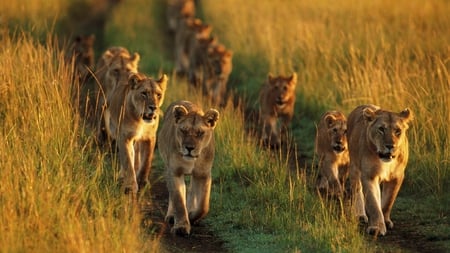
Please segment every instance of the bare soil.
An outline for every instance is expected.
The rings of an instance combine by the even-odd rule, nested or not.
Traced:
[[[211,228],[201,222],[192,228],[192,234],[188,237],[175,236],[170,233],[170,225],[164,222],[164,218],[167,207],[168,194],[166,186],[160,172],[154,168],[151,178],[151,189],[148,194],[152,204],[143,206],[144,217],[143,224],[151,224],[148,228],[150,233],[155,235],[161,239],[161,252],[190,252],[203,253],[226,252],[230,251],[225,247],[225,242],[215,235]],[[424,225],[423,222],[413,220],[405,210],[395,209],[394,205],[393,215],[395,226],[394,230],[390,230],[386,236],[376,239],[367,237],[368,240],[373,242],[374,247],[379,248],[381,252],[418,252],[422,253],[433,252],[446,252],[446,250],[438,246],[436,242],[436,238],[430,238],[422,233]],[[103,47],[106,43],[103,39],[103,33],[108,14],[116,4],[122,2],[117,0],[101,0],[97,7],[92,9],[92,13],[83,13],[84,20],[89,21],[81,27],[69,27],[73,31],[81,31],[86,32],[86,27],[97,36],[97,49]],[[78,10],[85,7],[74,5],[68,19],[62,25],[62,30],[69,30],[66,24],[72,24],[73,19],[78,19]],[[302,155],[300,151],[298,164],[305,164],[307,158]],[[449,237],[437,240],[450,241]],[[67,38],[69,34],[61,34]],[[165,41],[171,41],[167,36]],[[247,115],[256,115],[253,113],[247,113]],[[90,15],[93,18],[85,18]],[[171,52],[170,47],[166,51]]]
[[[192,227],[191,234],[189,237],[184,237],[171,234],[170,229],[171,225],[165,222],[164,219],[167,209],[168,203],[168,192],[164,178],[155,174],[160,174],[156,169],[152,172],[151,181],[151,188],[149,193],[151,201],[151,203],[144,212],[145,214],[144,219],[148,219],[152,225],[151,228],[152,232],[159,236],[161,240],[161,251],[173,253],[181,252],[185,253],[204,252],[212,253],[219,252],[229,252],[224,246],[224,242],[213,233],[208,226],[200,221],[200,223]]]

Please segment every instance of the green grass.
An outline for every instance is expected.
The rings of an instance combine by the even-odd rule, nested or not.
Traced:
[[[443,0],[422,1],[416,0],[357,2],[347,0],[337,1],[226,1],[202,1],[202,18],[213,25],[214,35],[234,52],[233,70],[229,85],[251,109],[258,109],[257,93],[268,73],[281,74],[297,71],[299,77],[293,134],[299,154],[271,154],[259,146],[259,141],[246,132],[244,108],[229,106],[220,110],[221,116],[216,132],[217,153],[213,173],[214,179],[210,214],[204,221],[221,237],[232,252],[376,252],[390,251],[368,240],[360,233],[357,223],[341,209],[341,203],[322,201],[311,188],[315,176],[313,148],[314,124],[324,110],[335,109],[348,113],[358,104],[375,103],[396,112],[408,107],[415,113],[415,119],[408,133],[411,153],[405,181],[392,215],[394,220],[422,224],[420,233],[436,241],[441,249],[449,249],[446,222],[449,213],[450,153],[448,120],[450,101],[448,43],[450,36],[449,4]],[[51,0],[20,4],[15,1],[2,2],[0,8],[8,30],[1,31],[0,64],[0,166],[0,230],[0,252],[158,252],[158,241],[141,226],[141,216],[116,188],[117,171],[112,160],[94,147],[90,131],[78,116],[71,103],[70,66],[66,66],[57,48],[47,36],[53,27],[57,27],[70,2]],[[140,70],[152,76],[167,72],[170,77],[164,108],[172,101],[184,98],[202,104],[205,109],[210,106],[183,81],[172,75],[173,59],[169,46],[174,45],[165,32],[164,1],[122,1],[107,20],[104,36],[105,46],[121,45],[141,54]],[[297,173],[288,173],[292,155],[305,155],[309,163],[295,165]],[[156,166],[162,165],[157,156]]]

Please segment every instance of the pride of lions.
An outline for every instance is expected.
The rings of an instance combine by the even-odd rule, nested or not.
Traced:
[[[219,119],[219,111],[212,108],[205,111],[198,104],[188,101],[175,101],[166,109],[159,132],[159,121],[162,114],[161,108],[168,85],[168,76],[164,74],[157,78],[150,77],[138,71],[140,56],[137,52],[132,54],[124,47],[110,47],[102,54],[95,68],[94,77],[99,85],[96,94],[98,102],[94,106],[93,124],[97,129],[97,140],[100,145],[116,142],[120,164],[119,183],[124,192],[135,195],[147,185],[156,143],[165,167],[165,178],[169,194],[166,222],[173,223],[171,232],[180,235],[190,235],[191,226],[207,215],[212,181],[211,174],[215,152],[214,131]],[[361,221],[368,224],[367,233],[384,236],[394,226],[390,214],[403,180],[408,158],[408,141],[406,132],[413,115],[408,108],[398,113],[389,111],[374,105],[362,105],[355,108],[347,117],[340,111],[326,111],[316,126],[315,149],[318,159],[318,177],[316,185],[319,193],[340,198],[346,194],[346,183],[349,178],[352,212]],[[174,33],[175,45],[175,71],[180,75],[184,75],[193,86],[201,90],[211,103],[219,107],[225,105],[226,84],[232,69],[232,52],[211,36],[211,27],[195,17],[195,0],[169,0],[167,11],[169,30]],[[266,82],[261,88],[259,97],[261,128],[261,140],[273,149],[282,146],[284,133],[288,131],[293,117],[296,94],[297,76],[295,72],[287,76],[269,74]],[[77,77],[85,79],[89,69],[93,68],[93,37],[76,37],[73,48]],[[186,188],[185,175],[191,175],[190,186]]]

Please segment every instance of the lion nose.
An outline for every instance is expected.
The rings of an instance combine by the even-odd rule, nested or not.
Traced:
[[[390,150],[394,149],[394,145],[392,144],[386,144],[385,147]]]
[[[186,150],[190,153],[192,153],[190,152],[196,148],[193,146],[185,146]]]

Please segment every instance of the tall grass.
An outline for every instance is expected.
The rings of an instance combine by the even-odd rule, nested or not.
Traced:
[[[279,73],[297,71],[299,77],[298,100],[294,126],[301,127],[301,116],[316,120],[324,110],[337,109],[349,113],[355,106],[366,103],[373,103],[397,112],[408,106],[415,114],[413,125],[408,134],[410,138],[411,160],[407,174],[409,187],[419,190],[425,194],[445,194],[448,190],[450,175],[449,156],[450,130],[447,125],[450,114],[449,78],[450,54],[448,43],[450,39],[450,17],[446,14],[450,9],[449,2],[440,0],[426,1],[344,1],[253,1],[240,2],[233,0],[219,2],[203,1],[204,19],[213,25],[216,35],[235,52],[235,61],[239,67],[233,74],[236,88],[250,95],[254,104],[260,81],[268,72]],[[243,82],[243,71],[254,74]],[[311,140],[314,133],[308,132]]]
[[[213,25],[215,35],[226,45],[234,51],[234,69],[230,80],[234,89],[247,97],[250,106],[256,108],[258,90],[267,73],[284,74],[297,71],[299,80],[296,109],[293,125],[293,133],[301,152],[313,159],[311,150],[314,137],[314,123],[325,110],[340,110],[347,114],[358,105],[368,103],[377,104],[388,110],[399,111],[407,107],[415,113],[415,119],[408,133],[410,144],[410,159],[401,196],[428,199],[424,204],[434,202],[433,206],[422,206],[436,218],[449,211],[448,207],[450,175],[449,156],[450,128],[448,128],[450,99],[450,53],[448,45],[450,38],[450,18],[447,14],[450,10],[449,2],[440,0],[426,1],[331,1],[245,1],[228,0],[224,1],[202,1],[203,19]],[[316,200],[306,201],[297,206],[297,216],[291,212],[284,198],[294,192],[301,198],[314,199],[314,195],[302,190],[305,186],[301,182],[313,183],[313,178],[307,178],[295,183],[299,189],[293,190],[286,185],[276,184],[285,176],[277,173],[282,169],[258,156],[255,160],[265,162],[263,167],[256,166],[261,172],[262,176],[251,177],[253,195],[244,190],[238,198],[250,202],[249,213],[242,214],[243,219],[240,227],[256,229],[263,224],[281,227],[270,231],[287,231],[291,226],[279,218],[287,215],[291,223],[297,225],[297,230],[290,230],[294,237],[312,237],[321,247],[315,248],[312,241],[307,242],[302,238],[293,239],[290,243],[301,246],[303,250],[346,251],[361,251],[361,242],[356,227],[336,217]],[[243,190],[231,191],[230,196],[236,195]],[[246,153],[243,147],[239,145],[239,153]],[[274,190],[278,195],[269,195]],[[267,216],[271,219],[260,219]]]
[[[155,250],[159,244],[142,232],[140,214],[117,189],[114,178],[116,174],[110,166],[106,166],[103,155],[91,146],[91,137],[87,136],[72,101],[71,86],[71,67],[64,64],[64,56],[50,43],[41,45],[27,35],[20,35],[13,39],[6,35],[1,39],[0,58],[0,66],[2,70],[0,77],[0,159],[1,163],[0,206],[1,252],[130,252]]]

